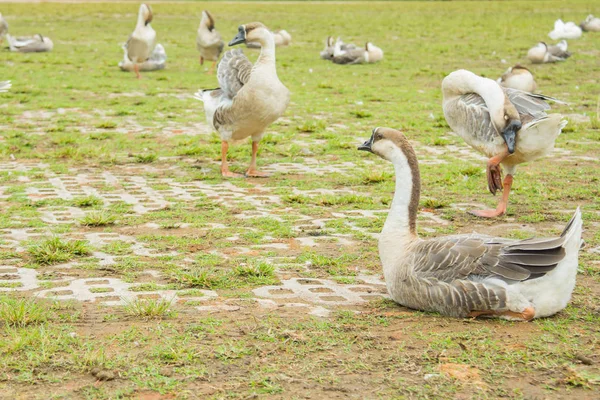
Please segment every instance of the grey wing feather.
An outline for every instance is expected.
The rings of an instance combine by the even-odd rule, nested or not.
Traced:
[[[492,142],[498,133],[494,125],[492,124],[488,108],[482,97],[475,93],[470,93],[458,97],[456,101],[456,107],[451,107],[448,109],[454,109],[454,112],[466,114],[466,115],[459,116],[458,120],[463,121],[467,124],[469,124],[468,130],[480,140],[484,142]]]
[[[349,50],[342,54],[337,56],[333,57],[332,61],[337,64],[355,64],[360,63],[364,61],[364,49],[355,49],[353,50]]]
[[[218,65],[217,76],[221,88],[227,97],[233,99],[243,86],[249,80],[252,68],[252,64],[243,53],[240,49],[236,49],[226,52]]]

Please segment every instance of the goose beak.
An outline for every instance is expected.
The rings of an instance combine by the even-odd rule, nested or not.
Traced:
[[[366,151],[373,153],[372,149],[371,145],[372,146],[374,139],[374,134],[372,134],[369,140],[366,141],[356,149]]]
[[[503,130],[501,134],[507,145],[509,154],[513,154],[515,150],[516,136],[517,132],[521,129],[522,125],[519,120],[511,120],[504,130]]]
[[[236,36],[229,42],[229,46],[233,46],[242,43],[246,42],[246,32],[244,26],[240,26],[238,29],[238,32]]]

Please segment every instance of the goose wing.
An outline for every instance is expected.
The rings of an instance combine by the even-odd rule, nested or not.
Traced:
[[[444,106],[444,112],[447,117],[463,126],[465,130],[477,140],[484,143],[493,142],[498,134],[491,120],[488,108],[482,97],[475,93],[470,93],[457,97],[448,107]]]
[[[365,58],[364,53],[365,55],[365,50],[361,48],[359,49],[353,49],[345,51],[338,55],[334,55],[332,61],[337,64],[355,64],[363,62]]]
[[[244,54],[241,49],[235,49],[226,52],[223,57],[218,66],[217,73],[217,77],[222,90],[228,98],[233,99],[235,96],[242,88],[246,84],[250,77],[252,69],[252,64]]]

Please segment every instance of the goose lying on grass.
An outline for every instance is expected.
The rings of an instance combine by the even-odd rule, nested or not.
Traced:
[[[527,68],[518,64],[513,67],[510,67],[497,81],[501,86],[514,89],[532,93],[537,89],[537,85],[531,72]]]
[[[466,143],[489,158],[487,166],[488,188],[493,195],[499,190],[503,191],[502,198],[495,210],[482,210],[470,211],[474,215],[482,217],[494,217],[502,215],[506,212],[509,194],[517,164],[534,160],[548,154],[553,150],[556,139],[567,122],[560,114],[546,114],[546,110],[551,109],[546,100],[556,100],[546,96],[528,93],[502,87],[496,82],[465,70],[459,70],[451,73],[442,81],[443,109],[446,120],[453,131],[464,139]],[[503,182],[501,164],[505,169],[507,174]]]
[[[258,42],[261,46],[261,53],[253,66],[241,50],[231,50],[226,52],[218,66],[217,77],[221,88],[210,90],[202,90],[196,93],[195,97],[203,102],[207,121],[221,135],[221,172],[224,177],[236,177],[242,175],[230,172],[227,161],[227,154],[230,142],[252,137],[252,160],[245,176],[256,177],[268,176],[257,170],[256,161],[258,146],[266,128],[284,113],[289,103],[290,92],[279,80],[276,69],[274,36],[262,23],[256,22],[239,26],[239,32],[229,44],[231,46],[249,41]]]
[[[336,42],[332,61],[337,64],[351,64],[374,63],[383,59],[383,51],[379,48],[368,41],[363,48],[354,48],[343,50],[340,42]]]
[[[333,59],[336,43],[339,43],[339,47],[341,51],[345,51],[349,50],[356,49],[356,45],[350,43],[348,44],[345,43],[338,37],[336,41],[332,36],[328,36],[326,40],[324,50],[320,52],[320,57],[323,59],[329,60]]]
[[[527,57],[531,62],[535,64],[546,63],[552,63],[556,62],[563,61],[570,57],[571,53],[567,51],[568,46],[567,41],[563,40],[555,45],[548,46],[545,42],[540,42],[535,46],[531,48],[528,52]]]
[[[564,23],[561,19],[555,20],[554,29],[548,35],[552,40],[569,39],[577,39],[581,37],[582,33],[582,29],[577,25],[573,22],[568,22]]]
[[[212,74],[222,52],[224,48],[224,43],[219,33],[215,28],[215,24],[214,19],[208,10],[204,10],[197,33],[196,43],[198,51],[200,52],[200,63],[202,66],[205,60],[213,62],[208,72],[210,74]]]
[[[10,50],[14,52],[28,53],[37,52],[47,52],[53,50],[53,43],[50,39],[39,34],[29,37],[13,37],[9,34],[7,34],[7,39],[9,46]]]
[[[141,77],[139,73],[140,65],[147,61],[150,58],[155,46],[156,37],[156,33],[149,23],[153,20],[153,15],[150,7],[145,4],[141,4],[138,14],[138,18],[135,30],[133,31],[125,45],[127,52],[127,58],[133,65],[133,69],[138,79]]]
[[[600,18],[594,17],[591,13],[580,25],[581,29],[586,32],[600,32]]]
[[[166,64],[167,57],[166,52],[164,48],[161,44],[157,44],[154,49],[149,59],[139,65],[138,69],[143,72],[150,71],[161,70],[165,68]],[[123,46],[124,52],[124,57],[122,61],[120,61],[118,65],[122,71],[130,72],[134,71],[134,65],[129,59],[127,55],[127,49],[125,45]]]
[[[423,240],[418,237],[416,229],[417,212],[421,187],[418,163],[414,150],[405,137],[398,131],[387,128],[375,128],[370,139],[358,149],[369,151],[393,163],[396,176],[396,189],[390,210],[379,239],[379,251],[388,293],[393,300],[402,305],[424,311],[435,311],[447,316],[458,317],[474,317],[483,316],[522,321],[553,315],[566,307],[575,285],[582,230],[581,211],[577,210],[559,237],[519,240],[513,240],[477,234],[449,236]]]

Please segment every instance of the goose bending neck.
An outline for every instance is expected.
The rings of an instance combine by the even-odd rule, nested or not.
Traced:
[[[448,75],[442,82],[442,88],[444,100],[449,100],[470,93],[475,93],[482,97],[486,104],[489,110],[491,115],[504,112],[504,106],[506,99],[503,89],[494,81],[490,79],[478,76],[471,72],[466,70],[457,70]]]
[[[404,236],[417,237],[416,224],[417,212],[420,196],[420,175],[417,161],[414,152],[409,152],[409,154],[399,151],[392,161],[395,169],[396,181],[395,192],[390,211],[384,225],[382,234],[385,232],[400,236]]]

